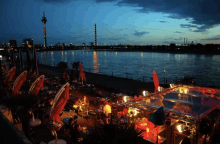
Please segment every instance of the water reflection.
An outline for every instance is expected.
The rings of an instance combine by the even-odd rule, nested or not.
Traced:
[[[94,51],[93,54],[93,71],[94,73],[98,73],[99,72],[99,68],[98,61],[97,51]]]
[[[64,61],[63,50],[61,53],[61,61]]]
[[[65,60],[64,60],[66,63],[67,59],[67,52],[65,52]]]
[[[99,69],[104,74],[112,75],[113,70],[115,76],[121,76],[125,77],[126,70],[125,67],[132,70],[131,71],[129,76],[134,79],[143,79],[143,76],[147,75],[145,81],[152,81],[151,79],[152,71],[155,70],[158,75],[160,83],[164,83],[163,79],[164,75],[164,70],[167,71],[165,76],[168,80],[168,83],[172,81],[176,77],[182,77],[186,75],[192,76],[195,75],[195,82],[200,83],[205,86],[214,85],[219,86],[220,82],[220,59],[219,55],[206,55],[184,54],[171,54],[167,53],[145,52],[119,52],[119,58],[116,51],[103,51],[102,53],[97,51],[89,51],[87,56],[87,52],[83,52],[79,50],[76,51],[72,50],[66,50],[64,51],[42,52],[38,52],[38,59],[44,64],[51,64],[56,64],[65,59],[69,65],[74,61],[78,61],[82,62],[85,69],[94,69],[90,72],[99,73]],[[142,59],[142,55],[146,56]],[[135,69],[137,72],[132,71]],[[200,77],[197,75],[203,75]]]
[[[53,51],[51,51],[51,57],[50,64],[52,67],[54,63],[55,66],[55,64],[53,56]]]

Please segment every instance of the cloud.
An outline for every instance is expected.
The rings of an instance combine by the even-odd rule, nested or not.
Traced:
[[[180,24],[180,27],[183,28],[198,28],[198,26],[190,24]]]
[[[217,36],[209,38],[203,39],[200,40],[220,40],[220,35],[217,35]]]
[[[115,0],[96,0],[96,2],[117,2],[118,7],[119,6],[129,6],[138,8],[137,11],[142,13],[157,12],[166,14],[170,15],[167,17],[174,19],[184,19],[188,21],[190,19],[189,23],[199,27],[193,27],[197,29],[192,32],[203,32],[220,24],[220,19],[219,14],[220,16],[220,11],[219,6],[220,8],[220,3],[216,0],[193,0],[189,1],[189,0],[184,1],[164,0],[147,0],[149,1],[143,0],[119,0],[121,1]]]
[[[150,33],[148,32],[137,32],[137,30],[134,34],[135,36],[142,37],[144,35]]]
[[[73,1],[77,1],[75,0],[35,0],[35,1],[47,3],[69,3]]]
[[[177,32],[173,32],[176,33],[181,33],[183,32],[175,31]]]
[[[161,23],[170,23],[167,21],[158,21]]]

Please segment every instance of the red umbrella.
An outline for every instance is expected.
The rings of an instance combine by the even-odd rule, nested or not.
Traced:
[[[42,88],[44,85],[44,75],[42,75],[38,78],[37,78],[30,88],[28,94],[29,95],[37,95],[41,87]]]
[[[81,63],[79,63],[80,74],[80,78],[83,78],[81,79],[85,78],[85,73],[83,72],[83,68]]]
[[[19,75],[15,81],[12,91],[13,91],[14,95],[17,95],[21,92],[19,90],[23,83],[26,79],[27,75],[27,71],[22,72],[20,75]]]
[[[14,76],[16,71],[16,67],[11,68],[8,72],[6,78],[7,76],[6,81],[9,82],[13,79],[13,75]]]
[[[51,113],[49,119],[58,123],[61,123],[61,119],[59,115],[64,108],[69,98],[69,83],[66,83],[59,91],[55,97],[54,100],[54,104],[52,106]]]
[[[154,70],[153,72],[153,79],[155,88],[155,92],[159,91],[158,90],[159,84],[159,80],[156,72]]]

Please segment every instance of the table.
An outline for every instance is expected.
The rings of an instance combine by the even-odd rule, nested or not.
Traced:
[[[67,142],[65,140],[59,139],[58,140],[58,144],[67,144]],[[49,144],[56,144],[56,142],[57,141],[53,140],[48,143]]]
[[[35,127],[33,126],[37,126],[41,124],[41,120],[39,119],[33,119],[35,120],[31,119],[30,120],[30,126]]]
[[[67,117],[62,120],[62,121],[68,123],[69,123],[69,119],[74,117]]]
[[[99,109],[95,109],[96,112],[103,112],[103,111],[100,107]]]
[[[150,142],[155,143],[156,143],[157,137],[157,135],[151,136],[147,135],[147,132],[146,131],[142,133],[143,139]],[[159,136],[158,137],[158,144],[162,143],[166,141],[166,138]]]
[[[118,123],[128,123],[128,119],[126,118],[119,118],[118,121]]]

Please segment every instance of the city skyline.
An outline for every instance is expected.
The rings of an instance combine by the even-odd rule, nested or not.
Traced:
[[[75,0],[32,0],[28,1],[24,0],[19,1],[9,0],[3,0],[1,6],[2,11],[1,24],[1,42],[9,42],[9,40],[13,39],[17,40],[18,45],[21,45],[24,38],[34,38],[34,44],[44,44],[44,34],[43,25],[41,21],[43,12],[44,10],[48,22],[46,23],[47,31],[47,46],[54,45],[58,42],[68,44],[81,45],[84,43],[90,46],[90,42],[94,42],[94,25],[96,22],[97,40],[97,45],[125,44],[138,45],[151,45],[177,43],[183,44],[186,37],[189,43],[193,41],[199,43],[209,43],[220,44],[220,35],[218,35],[220,20],[218,17],[219,12],[218,5],[214,0],[210,1],[205,0],[201,1],[197,0],[193,0],[189,2],[185,1],[160,0],[148,1],[138,0],[134,1],[128,0],[122,0],[118,1],[114,0],[85,0],[81,1]]]

